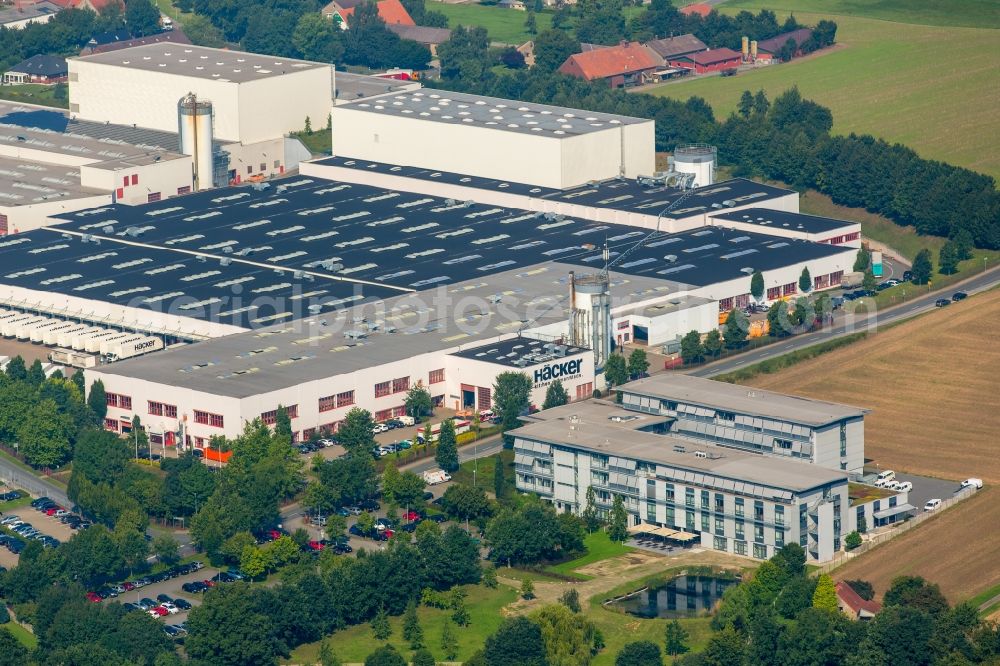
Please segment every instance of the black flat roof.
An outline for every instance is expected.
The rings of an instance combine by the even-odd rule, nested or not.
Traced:
[[[504,191],[536,198],[586,206],[646,214],[654,216],[683,195],[685,190],[664,185],[651,187],[629,179],[611,179],[564,190],[410,166],[389,164],[342,156],[335,156],[316,161],[319,165],[345,167],[367,172],[373,172],[493,191]],[[763,202],[792,194],[794,191],[742,178],[735,178],[693,190],[683,205],[672,213],[673,218],[682,218],[723,209],[729,205],[744,205],[751,202]]]
[[[489,276],[513,270],[530,275],[530,268],[549,262],[600,269],[603,264],[601,247],[607,242],[612,261],[650,233],[640,228],[568,218],[550,218],[540,213],[467,202],[450,202],[435,197],[294,175],[262,190],[247,186],[216,189],[140,206],[114,205],[63,215],[64,224],[0,241],[0,279],[23,287],[159,310],[165,301],[203,303],[205,310],[195,308],[175,313],[242,326],[261,323],[262,313],[235,310],[231,304],[260,297],[291,298],[305,309],[307,304],[342,305],[461,282],[478,281],[488,284]],[[742,276],[747,267],[764,271],[846,251],[840,247],[712,227],[653,237],[613,267],[617,272],[701,287]]]
[[[718,219],[758,226],[765,230],[769,228],[780,228],[814,234],[834,231],[860,224],[856,222],[804,214],[781,211],[763,208],[749,208],[742,210],[716,213],[711,216]]]
[[[506,366],[523,368],[548,362],[558,358],[576,355],[587,350],[586,348],[522,337],[515,337],[501,341],[468,348],[452,354],[454,356]]]

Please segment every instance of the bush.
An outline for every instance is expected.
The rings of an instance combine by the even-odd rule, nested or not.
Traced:
[[[853,531],[846,536],[844,541],[846,549],[849,551],[857,548],[862,545],[862,538],[858,531]]]

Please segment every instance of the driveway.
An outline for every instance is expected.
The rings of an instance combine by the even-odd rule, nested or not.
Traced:
[[[957,482],[929,477],[898,473],[895,478],[899,481],[909,481],[913,484],[913,488],[908,494],[908,503],[916,507],[916,513],[922,513],[924,504],[930,499],[940,499],[945,500],[949,499],[961,488]]]

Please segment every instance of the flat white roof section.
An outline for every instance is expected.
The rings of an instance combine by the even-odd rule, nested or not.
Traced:
[[[79,57],[71,59],[152,72],[162,72],[205,79],[240,83],[279,76],[307,69],[330,68],[329,64],[236,51],[224,50],[186,44],[156,43]]]

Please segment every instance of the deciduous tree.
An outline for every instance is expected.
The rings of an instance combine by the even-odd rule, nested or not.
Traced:
[[[437,444],[437,448],[435,459],[441,469],[447,472],[455,472],[459,467],[457,444],[454,423],[451,419],[445,419],[441,424]]]
[[[700,333],[695,330],[691,330],[681,338],[681,357],[685,364],[695,363],[703,360],[704,356]]]
[[[522,372],[509,371],[498,374],[493,387],[493,405],[500,419],[501,430],[505,431],[516,427],[520,424],[519,417],[528,411],[532,379]]]
[[[703,343],[704,352],[711,357],[717,357],[721,352],[723,343],[721,334],[717,328],[714,328],[708,332]]]
[[[637,348],[630,353],[628,360],[628,373],[631,378],[635,379],[644,376],[647,372],[650,365],[645,350]]]
[[[727,347],[734,348],[741,346],[747,339],[749,331],[749,322],[746,316],[741,310],[735,308],[728,314],[723,330],[723,338]]]
[[[813,595],[813,600],[812,604],[814,608],[835,612],[838,610],[838,606],[835,587],[831,577],[827,574],[822,574],[818,577],[816,588]]]
[[[760,302],[763,300],[765,289],[765,284],[763,276],[760,270],[755,270],[751,277],[750,292],[755,301]],[[745,94],[749,94],[747,91]]]
[[[608,533],[610,540],[618,542],[623,542],[628,538],[627,525],[627,514],[622,497],[616,494],[614,497],[608,525]]]
[[[405,412],[419,421],[423,418],[433,413],[433,403],[432,398],[428,390],[421,384],[417,384],[408,390],[404,403]]]
[[[569,395],[560,380],[554,380],[547,388],[543,404],[542,409],[549,409],[567,404],[569,399]]]
[[[931,278],[933,269],[931,262],[931,251],[925,248],[919,251],[915,257],[911,270],[913,276],[912,280],[914,284],[921,285],[927,284]]]
[[[608,357],[605,363],[604,372],[606,381],[609,386],[619,386],[628,382],[628,372],[626,360],[622,354],[613,352]]]
[[[650,641],[634,641],[625,645],[617,655],[615,661],[615,666],[662,666],[663,662],[659,646]]]
[[[484,650],[485,662],[490,666],[546,666],[546,653],[541,630],[538,624],[522,616],[504,620],[497,632],[486,639]]]

